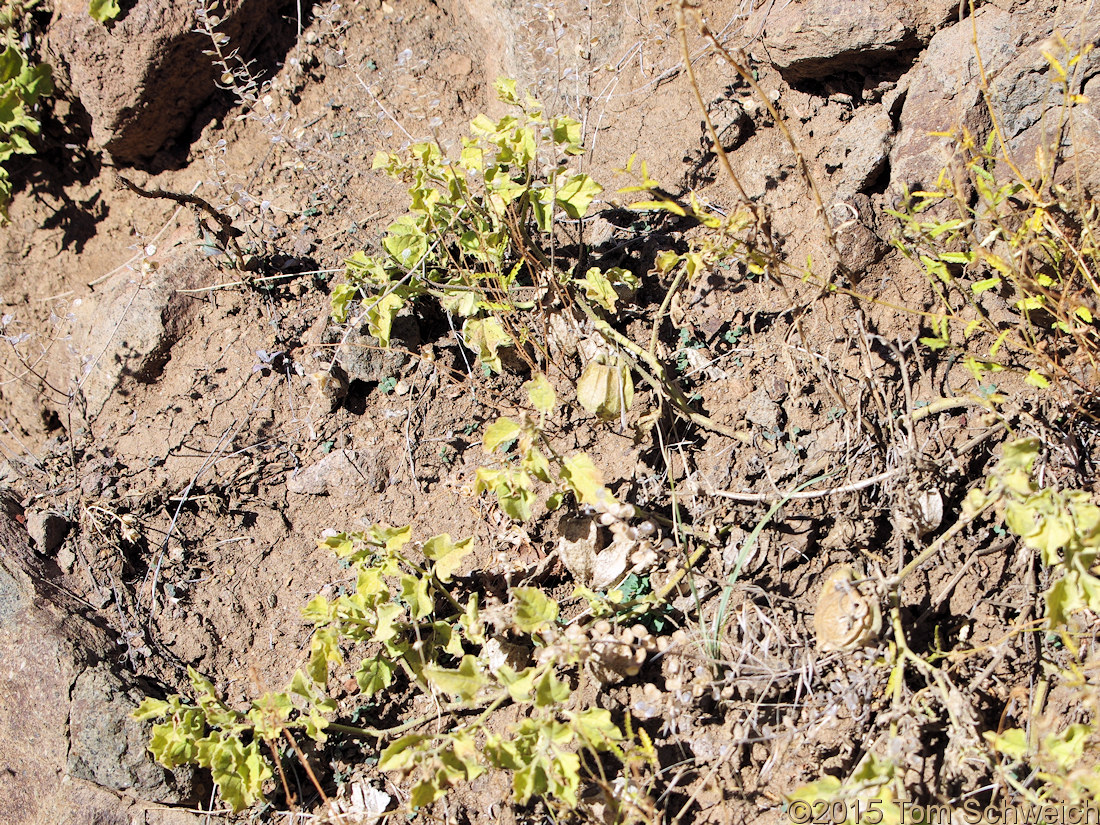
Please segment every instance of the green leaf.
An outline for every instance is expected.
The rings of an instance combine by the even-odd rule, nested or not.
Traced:
[[[494,82],[494,89],[497,93],[498,99],[505,103],[512,105],[519,105],[519,101],[517,93],[517,81],[513,79],[501,77]],[[477,117],[487,120],[483,114]]]
[[[536,478],[544,482],[548,483],[552,482],[551,470],[549,461],[543,453],[536,447],[532,446],[523,457],[522,462],[523,468]]]
[[[90,0],[90,6],[89,11],[92,18],[101,24],[117,18],[121,11],[120,7],[117,0]]]
[[[629,205],[629,209],[636,211],[665,211],[682,217],[686,217],[687,213],[685,209],[674,202],[669,200],[650,200],[634,202]]]
[[[332,620],[332,608],[329,602],[323,597],[318,595],[311,600],[302,611],[303,619],[315,625],[322,625]]]
[[[520,424],[506,417],[500,417],[486,429],[483,439],[484,449],[488,452],[493,452],[503,445],[514,441],[519,437],[521,430]]]
[[[512,593],[514,598],[516,627],[522,632],[528,634],[536,633],[546,624],[557,620],[559,613],[559,607],[557,603],[549,598],[539,589],[532,587],[520,587],[513,589]]]
[[[454,570],[465,556],[473,550],[473,538],[468,538],[456,543],[452,542],[450,535],[445,533],[429,539],[423,546],[423,553],[429,559],[435,562],[433,571],[441,582],[449,582]]]
[[[164,768],[172,769],[178,766],[195,762],[198,756],[198,742],[206,730],[204,714],[198,708],[179,708],[166,723],[152,726],[149,751]]]
[[[305,729],[306,735],[320,744],[324,744],[328,738],[325,732],[330,723],[328,719],[324,717],[318,708],[314,706],[305,718]]]
[[[427,253],[429,244],[427,236],[415,218],[411,216],[403,216],[389,226],[381,245],[391,257],[396,265],[404,271],[408,271],[416,267]]]
[[[1049,379],[1037,370],[1031,368],[1025,381],[1029,385],[1044,389],[1049,387],[1050,383]]]
[[[561,480],[575,495],[579,503],[596,506],[616,501],[609,491],[602,483],[602,476],[588,455],[579,453],[563,461],[561,472]]]
[[[355,674],[356,681],[363,694],[369,697],[390,687],[393,681],[394,664],[378,655],[373,658],[365,660],[361,663]]]
[[[835,799],[842,787],[842,783],[839,778],[827,775],[816,781],[799,787],[785,797],[790,801],[796,801],[815,802],[819,800],[830,800]]]
[[[414,620],[419,620],[429,615],[434,609],[434,601],[428,590],[429,578],[406,574],[400,578],[401,593],[400,598],[409,606],[410,614]]]
[[[576,283],[584,287],[585,297],[591,302],[596,304],[609,312],[614,313],[618,297],[611,282],[598,267],[589,267],[583,279],[576,279]]]
[[[576,155],[583,154],[583,148],[581,147],[582,131],[581,123],[572,118],[565,116],[555,117],[551,122],[552,139],[562,150],[565,155]]]
[[[570,218],[575,220],[584,217],[593,199],[602,191],[603,187],[598,184],[587,175],[581,174],[569,178],[563,185],[559,185],[556,194],[556,200]]]
[[[384,524],[373,524],[367,532],[371,541],[377,545],[383,546],[387,552],[393,553],[398,551],[411,540],[412,534],[411,526],[394,527]]]
[[[284,693],[267,693],[253,701],[251,708],[247,715],[249,720],[253,723],[255,733],[262,738],[272,740],[281,736],[282,730],[289,718],[294,706],[289,696]]]
[[[468,348],[475,352],[480,362],[489,368],[492,372],[501,373],[503,368],[497,351],[500,346],[511,346],[514,342],[495,317],[487,318],[469,318],[464,322],[462,330],[464,342]]]
[[[367,310],[366,317],[369,333],[377,338],[381,347],[389,348],[393,321],[404,306],[406,300],[395,292],[390,292],[378,297],[369,296],[362,301]]]
[[[1024,759],[1028,751],[1026,732],[1018,728],[1010,728],[1000,734],[985,732],[984,736],[993,748],[1013,760],[1019,761]]]
[[[394,602],[387,602],[378,606],[375,612],[376,626],[371,640],[388,644],[399,635],[398,621],[404,614],[404,609]]]
[[[424,675],[435,687],[452,696],[456,696],[463,701],[472,701],[487,683],[487,678],[480,670],[477,657],[467,654],[462,657],[460,666],[453,670],[431,665],[427,666],[423,669]]]
[[[330,662],[338,665],[343,662],[343,656],[339,648],[339,634],[335,629],[326,627],[315,631],[311,640],[310,660],[307,666],[307,674],[317,684],[322,686],[327,685],[328,675],[328,666]]]
[[[358,285],[349,283],[342,283],[333,288],[331,296],[331,315],[334,322],[339,323],[344,323],[347,319],[349,305],[358,293],[359,289]]]
[[[537,669],[533,666],[529,667],[518,673],[506,665],[502,665],[495,674],[500,681],[504,685],[513,701],[519,703],[530,702],[534,689],[534,677]]]
[[[1081,760],[1089,738],[1092,733],[1092,728],[1084,724],[1076,723],[1070,725],[1061,733],[1045,736],[1043,742],[1043,747],[1055,761],[1063,774],[1076,766]]]
[[[572,716],[573,727],[580,738],[590,747],[596,750],[601,751],[612,749],[614,743],[623,740],[623,734],[613,722],[608,710],[600,708],[589,708]]]
[[[209,767],[222,799],[236,812],[243,810],[264,799],[262,784],[274,774],[261,755],[258,741],[254,741],[245,746],[234,736],[217,739],[210,749]]]
[[[447,789],[439,782],[441,776],[437,773],[428,778],[416,783],[410,791],[410,807],[414,810],[430,805],[445,794]]]
[[[392,771],[396,770],[405,771],[413,767],[420,755],[417,746],[429,738],[423,734],[408,734],[397,739],[384,749],[379,757],[378,766],[379,770]]]
[[[168,702],[146,697],[139,706],[139,707],[132,712],[131,717],[139,721],[145,721],[163,718],[168,712],[171,706]]]
[[[977,295],[988,290],[998,288],[1003,279],[999,276],[994,276],[989,278],[974,282],[971,286],[972,294]]]
[[[538,412],[544,415],[551,413],[557,403],[556,393],[549,381],[544,374],[539,373],[532,379],[523,384],[532,405]]]
[[[548,669],[535,685],[534,703],[538,707],[552,707],[566,701],[570,695],[570,690],[568,684],[556,678],[552,669]]]
[[[0,84],[6,83],[19,75],[23,69],[25,63],[23,55],[20,50],[10,43],[0,55]]]
[[[531,516],[531,508],[536,496],[531,488],[531,477],[526,471],[496,470],[478,467],[475,477],[475,495],[487,490],[494,492],[505,514],[518,521],[527,521]]]

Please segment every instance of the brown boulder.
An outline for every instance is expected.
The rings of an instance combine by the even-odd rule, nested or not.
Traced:
[[[50,566],[32,552],[26,532],[10,513],[19,509],[8,498],[0,509],[0,767],[0,806],[5,824],[16,825],[45,822],[130,823],[139,812],[147,822],[168,825],[198,824],[198,818],[185,812],[153,808],[141,811],[149,802],[175,804],[194,796],[188,773],[172,777],[154,763],[145,750],[145,727],[129,718],[139,695],[109,668],[113,646],[107,633],[75,611],[61,591],[49,584]]]
[[[978,64],[973,53],[973,37],[976,32],[986,73],[996,73],[1008,63],[1024,36],[1019,20],[1008,13],[993,7],[980,9],[973,21],[967,20],[939,32],[931,41],[917,64],[906,77],[908,88],[891,157],[891,187],[895,192],[933,186],[941,169],[950,163],[951,139],[934,133],[948,132],[961,124],[980,140],[989,132],[989,114],[982,102]]]
[[[883,3],[872,0],[806,0],[778,5],[769,3],[763,5],[748,22],[748,31],[762,31],[764,45],[769,59],[788,82],[814,78],[848,70],[871,68],[885,60],[924,45],[957,8],[957,3],[938,0],[914,3]]]
[[[93,139],[117,161],[131,163],[150,158],[190,124],[199,105],[215,90],[216,71],[210,57],[202,53],[212,48],[209,37],[195,32],[195,4],[160,0],[139,0],[118,19],[105,26],[90,18],[87,0],[57,0],[45,47],[56,72],[90,115]],[[236,49],[245,57],[283,21],[277,12],[283,0],[223,0],[221,32],[229,37],[227,52]]]

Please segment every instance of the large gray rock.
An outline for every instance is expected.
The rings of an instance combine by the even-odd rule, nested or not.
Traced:
[[[1044,51],[1057,52],[1051,33],[1059,32],[1071,43],[1093,43],[1100,35],[1100,23],[1085,13],[1087,4],[1077,1],[1054,8],[1043,5],[1023,8],[1011,13],[989,5],[979,10],[972,21],[968,19],[936,34],[907,78],[908,90],[900,117],[900,126],[891,157],[891,189],[897,192],[916,184],[933,185],[941,169],[951,164],[952,139],[932,134],[963,127],[981,144],[992,131],[991,106],[1015,164],[1026,177],[1037,176],[1036,149],[1053,141],[1062,103],[1061,91],[1055,86]],[[1100,89],[1100,58],[1091,55],[1078,69],[1078,80],[1089,100],[1075,109],[1073,127],[1064,134],[1062,149],[1068,162],[1063,165],[1060,182],[1071,182],[1078,171],[1086,191],[1100,191],[1100,129],[1100,105],[1094,93]],[[979,46],[982,67],[989,84],[989,103],[983,97],[975,41]]]
[[[60,602],[59,591],[45,583],[49,573],[32,551],[25,531],[5,508],[0,508],[0,766],[0,807],[5,825],[29,825],[51,821],[107,825],[130,825],[135,814],[146,818],[139,821],[164,825],[198,825],[199,818],[185,812],[144,809],[143,802],[175,803],[195,797],[188,777],[170,777],[144,752],[142,727],[127,718],[136,697],[106,665],[112,646],[106,633]]]
[[[311,466],[299,469],[287,479],[287,492],[303,495],[325,495],[339,493],[354,495],[366,489],[377,493],[386,487],[390,471],[377,450],[358,452],[339,448]]]
[[[988,133],[990,121],[988,111],[982,102],[978,64],[973,51],[973,37],[976,30],[986,74],[995,74],[1009,62],[1025,36],[1018,18],[994,7],[983,7],[974,18],[952,26],[935,35],[908,76],[908,90],[891,156],[891,188],[896,191],[934,185],[940,170],[951,163],[951,139],[932,133],[949,131],[959,126],[965,127],[980,140]]]
[[[378,383],[385,379],[398,377],[410,359],[409,352],[415,353],[419,349],[421,341],[419,327],[413,318],[402,315],[393,320],[390,338],[390,347],[385,349],[380,347],[378,339],[371,335],[365,320],[356,326],[345,329],[337,325],[328,326],[322,336],[322,344],[337,344],[336,361],[344,370],[350,380]]]
[[[211,49],[210,37],[195,33],[195,3],[169,0],[138,0],[133,5],[126,3],[120,19],[103,26],[89,16],[87,0],[54,0],[54,16],[46,40],[51,63],[91,117],[93,139],[118,161],[130,163],[151,157],[169,141],[191,125],[197,107],[215,91],[216,72],[210,57],[202,52]],[[221,13],[224,21],[218,29],[230,38],[226,50],[238,49],[246,59],[257,44],[270,37],[276,26],[286,25],[278,12],[284,0],[222,0]]]
[[[1058,142],[1059,125],[1069,112],[1065,107],[1064,92],[1044,52],[1057,56],[1072,79],[1070,93],[1085,95],[1085,102],[1074,106],[1061,135],[1062,164],[1055,177],[1055,181],[1074,187],[1079,176],[1086,195],[1100,196],[1100,55],[1094,50],[1075,67],[1068,66],[1074,47],[1100,40],[1100,20],[1083,14],[1079,4],[1071,4],[1062,10],[1061,18],[1042,26],[1038,32],[1057,31],[1071,48],[1070,52],[1063,51],[1054,39],[1044,38],[1021,50],[991,82],[991,100],[1015,164],[1025,176],[1037,180],[1042,176],[1035,157],[1041,149],[1048,158]]]
[[[819,77],[843,71],[869,69],[903,52],[913,50],[927,43],[937,28],[947,20],[957,3],[939,0],[911,3],[883,3],[872,0],[805,0],[801,2],[763,4],[749,20],[747,31],[761,31],[768,58],[788,82]]]
[[[831,174],[837,200],[845,200],[873,185],[886,168],[894,134],[893,121],[884,107],[880,105],[863,106],[840,131],[822,157],[827,172]]]

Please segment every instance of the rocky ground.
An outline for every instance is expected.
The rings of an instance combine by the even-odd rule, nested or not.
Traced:
[[[578,167],[606,186],[587,219],[568,229],[606,266],[629,267],[644,283],[620,331],[642,342],[669,286],[653,265],[658,253],[701,237],[699,226],[626,210],[627,161],[635,155],[669,193],[731,211],[742,197],[713,149],[680,50],[674,5],[570,0],[535,5],[501,0],[360,0],[301,8],[275,0],[227,0],[213,39],[196,28],[196,5],[136,0],[108,27],[90,20],[83,0],[56,0],[36,15],[35,46],[58,78],[36,154],[20,158],[0,262],[4,334],[0,407],[4,508],[0,510],[0,806],[6,822],[177,823],[231,821],[202,771],[163,771],[145,751],[149,727],[128,717],[142,697],[185,690],[188,665],[207,675],[234,708],[283,685],[308,658],[310,629],[300,611],[314,595],[337,593],[350,574],[317,539],[325,532],[381,522],[477,540],[463,576],[547,587],[568,606],[573,582],[595,575],[592,559],[569,560],[568,525],[553,512],[519,525],[473,488],[485,425],[524,406],[523,369],[483,375],[440,310],[403,317],[385,353],[365,330],[332,323],[329,297],[353,251],[376,250],[385,227],[408,207],[404,186],[370,169],[374,153],[428,138],[453,153],[477,113],[503,114],[492,81],[512,76],[552,112],[580,120],[587,150]],[[1010,370],[978,384],[960,357],[924,347],[937,285],[889,244],[904,193],[933,185],[950,157],[951,138],[929,133],[964,125],[982,142],[996,127],[1026,176],[1058,110],[1044,53],[1054,32],[1077,44],[1100,37],[1090,4],[887,2],[702,3],[713,35],[751,69],[767,101],[752,92],[689,18],[687,37],[697,87],[745,196],[768,208],[772,239],[790,274],[777,280],[716,267],[682,288],[660,328],[659,354],[715,428],[667,415],[649,429],[634,427],[659,401],[640,381],[634,408],[613,426],[567,406],[551,438],[565,450],[587,451],[616,496],[660,516],[686,519],[704,550],[670,616],[681,635],[634,678],[605,680],[578,673],[575,700],[633,715],[652,737],[661,763],[648,788],[654,822],[782,821],[784,796],[828,774],[847,779],[869,752],[889,759],[910,799],[953,804],[991,781],[978,734],[1004,727],[1043,661],[1043,635],[1020,631],[1042,603],[1043,573],[1011,538],[984,522],[956,534],[898,590],[911,646],[923,653],[966,650],[941,669],[949,700],[930,699],[911,673],[909,713],[888,702],[890,626],[860,644],[821,645],[860,608],[851,591],[830,603],[829,572],[850,564],[883,582],[958,521],[965,494],[983,478],[1007,434],[1039,434],[1050,444],[1049,475],[1064,486],[1093,489],[1095,382],[1086,359],[1065,364],[1073,380],[1041,391]],[[508,779],[491,772],[414,815],[421,821],[544,821],[543,807],[512,805]],[[1085,60],[1065,181],[1094,199],[1100,191],[1100,62]],[[310,753],[327,795],[346,797],[357,784],[384,790],[402,811],[409,782],[377,770],[371,748],[336,743]],[[215,223],[193,200],[138,191],[197,195],[229,220],[262,261],[262,277],[234,268],[216,248]],[[714,617],[723,588],[732,581],[720,684],[691,634]],[[271,805],[248,815],[284,822],[294,809],[324,816],[324,807],[298,767],[296,800],[271,783]],[[391,725],[421,712],[396,693],[374,710]],[[319,393],[317,380],[336,361],[350,380],[345,396]],[[1011,304],[992,290],[979,308],[996,322],[1015,323]],[[828,293],[798,275],[807,263],[845,289]],[[958,742],[945,719],[965,716],[976,741]],[[830,478],[772,510],[783,494],[825,472]],[[655,583],[684,565],[676,556],[653,567]],[[1075,719],[1056,690],[1047,705],[1056,718]],[[793,150],[766,104],[774,105],[799,152]],[[820,189],[817,209],[799,159]]]

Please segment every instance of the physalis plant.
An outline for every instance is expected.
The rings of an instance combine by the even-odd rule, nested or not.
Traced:
[[[582,291],[608,311],[614,311],[616,299],[637,286],[637,279],[627,270],[590,268],[582,278],[571,278],[554,267],[550,235],[556,218],[583,219],[602,187],[588,175],[571,169],[569,161],[582,153],[580,123],[569,117],[546,118],[538,101],[517,95],[515,80],[499,80],[496,85],[499,98],[517,111],[495,121],[482,114],[472,121],[458,161],[446,160],[435,142],[412,144],[404,157],[391,152],[378,152],[372,166],[409,185],[409,212],[390,225],[381,242],[383,253],[374,257],[358,251],[346,261],[346,282],[333,290],[333,318],[340,323],[347,319],[354,302],[360,300],[370,332],[388,347],[392,321],[405,306],[426,294],[435,297],[448,312],[462,319],[462,339],[489,371],[501,372],[500,348],[522,343],[523,325],[510,322],[508,317],[536,307],[535,293],[549,289]]]
[[[149,750],[165,768],[191,763],[209,769],[224,801],[237,811],[262,801],[273,772],[266,756],[288,732],[299,731],[320,744],[332,733],[389,740],[379,755],[379,769],[416,774],[409,801],[413,808],[433,803],[459,782],[470,781],[493,767],[511,772],[515,800],[521,805],[538,795],[571,809],[586,771],[580,752],[612,752],[625,761],[629,740],[604,708],[573,708],[566,670],[580,662],[582,641],[560,629],[558,604],[536,587],[511,587],[506,600],[482,607],[477,591],[466,591],[453,575],[473,546],[472,540],[454,541],[444,533],[411,548],[411,529],[374,525],[363,531],[329,535],[320,542],[346,561],[355,576],[355,586],[332,600],[318,595],[305,607],[304,616],[314,626],[308,662],[283,692],[264,694],[246,711],[236,711],[218,699],[209,680],[190,670],[194,700],[175,695],[166,700],[146,699],[135,713],[137,719],[155,721]],[[409,689],[430,695],[439,712],[384,730],[333,722],[339,706],[327,693],[331,672],[348,673],[349,658],[361,700],[392,690],[406,699]],[[492,712],[508,702],[524,706],[518,723],[488,727]],[[455,710],[482,709],[475,716],[453,716]]]

